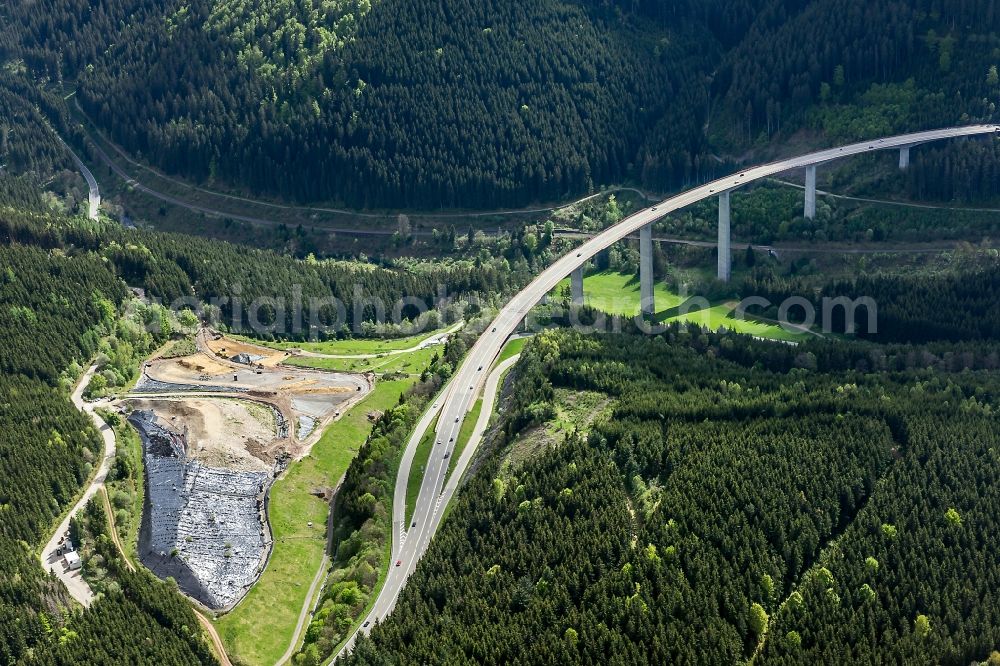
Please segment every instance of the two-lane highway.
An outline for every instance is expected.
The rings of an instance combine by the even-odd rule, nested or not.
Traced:
[[[437,409],[428,410],[410,441],[407,452],[412,461],[412,451],[439,410],[435,444],[426,468],[413,518],[416,525],[408,527],[405,540],[395,538],[400,529],[394,529],[393,559],[384,586],[360,631],[367,633],[374,624],[390,613],[402,588],[426,549],[438,525],[449,495],[442,497],[443,484],[449,467],[443,453],[452,451],[464,418],[473,405],[486,381],[486,376],[507,340],[532,308],[566,276],[612,244],[638,231],[666,214],[761,179],[850,156],[883,150],[897,149],[937,140],[1000,133],[1000,126],[991,124],[941,129],[872,140],[824,150],[750,168],[687,191],[640,211],[598,234],[574,250],[558,259],[511,299],[473,346],[447,386]],[[405,498],[406,474],[397,478],[396,499]],[[353,645],[356,632],[337,656],[347,653]]]

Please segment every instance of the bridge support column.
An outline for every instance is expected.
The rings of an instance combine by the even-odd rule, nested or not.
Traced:
[[[640,298],[641,314],[651,316],[655,314],[655,308],[653,286],[653,259],[652,236],[652,224],[650,223],[640,228]]]
[[[816,212],[816,165],[806,166],[805,179],[804,218],[814,219]]]
[[[100,205],[100,195],[93,192],[90,192],[89,199],[88,216],[90,220],[98,220],[98,213]]]
[[[719,196],[718,245],[717,243],[718,254],[718,279],[724,282],[729,282],[731,275],[730,225],[730,192],[727,191]]]
[[[910,161],[910,146],[905,146],[900,148],[899,157],[899,169],[907,169],[909,165]]]
[[[584,267],[582,266],[571,272],[571,304],[575,306],[582,306],[584,303]]]

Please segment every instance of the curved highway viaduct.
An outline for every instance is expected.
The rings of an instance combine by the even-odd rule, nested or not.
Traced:
[[[90,170],[79,157],[57,133],[56,137],[62,145],[66,148],[75,164],[80,171],[87,183],[89,192],[88,209],[87,217],[93,221],[98,219],[101,200],[99,186],[93,174]]]
[[[443,491],[450,456],[464,419],[476,401],[486,381],[488,371],[499,355],[505,343],[532,309],[567,275],[572,275],[572,298],[581,304],[583,292],[582,267],[600,251],[638,231],[640,235],[640,293],[643,314],[653,314],[652,243],[652,222],[681,208],[714,197],[719,199],[718,250],[718,278],[728,282],[731,266],[730,231],[730,193],[746,184],[785,172],[804,169],[806,176],[804,211],[806,218],[815,216],[815,179],[817,166],[845,157],[885,150],[899,151],[899,168],[908,167],[911,147],[936,140],[993,134],[1000,136],[1000,125],[989,124],[949,128],[887,137],[819,151],[750,168],[692,189],[641,210],[595,236],[576,249],[558,259],[508,302],[474,345],[444,390],[443,397],[424,415],[410,441],[397,476],[396,498],[404,497],[412,454],[436,413],[440,412],[434,446],[427,463],[411,525],[406,527],[398,518],[403,513],[394,506],[393,560],[384,585],[360,631],[366,634],[376,622],[390,613],[407,578],[414,570],[441,521],[444,508],[452,493]],[[357,635],[355,631],[335,658],[350,651]],[[459,466],[454,470],[451,488],[464,470]]]

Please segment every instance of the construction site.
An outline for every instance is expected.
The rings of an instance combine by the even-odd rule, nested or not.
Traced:
[[[281,365],[287,354],[234,341],[204,329],[197,335],[197,353],[178,358],[148,360],[132,393],[117,405],[142,437],[147,489],[138,551],[144,564],[160,577],[173,577],[186,594],[212,610],[226,611],[243,599],[265,568],[272,547],[267,512],[269,487],[288,465],[306,455],[331,420],[338,418],[372,389],[371,376],[295,368]]]

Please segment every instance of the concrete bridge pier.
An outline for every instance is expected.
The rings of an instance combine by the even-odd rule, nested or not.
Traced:
[[[910,161],[910,146],[904,146],[900,148],[899,155],[899,169],[907,169],[909,165]]]
[[[730,192],[727,191],[719,195],[718,245],[718,279],[724,282],[729,282],[731,275],[730,222]]]
[[[575,306],[582,306],[584,303],[584,267],[582,265],[571,273],[571,304]]]
[[[804,217],[808,219],[814,219],[816,212],[816,165],[806,166],[805,180]]]
[[[92,189],[89,194],[88,219],[94,220],[98,220],[98,213],[100,205],[100,195]]]
[[[655,314],[655,308],[653,286],[653,260],[652,237],[652,222],[640,228],[640,301],[641,311],[643,315],[651,316]]]

